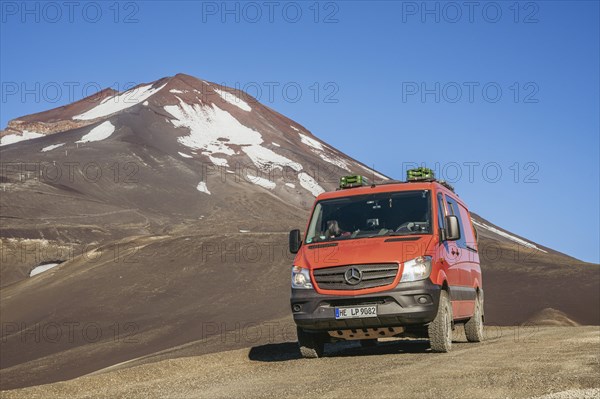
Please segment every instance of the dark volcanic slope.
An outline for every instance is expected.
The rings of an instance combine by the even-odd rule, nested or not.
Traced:
[[[287,229],[305,226],[309,206],[320,191],[334,189],[341,174],[362,173],[380,181],[386,178],[316,138],[299,124],[234,90],[182,74],[120,93],[104,92],[99,99],[87,99],[59,109],[17,119],[4,134],[12,142],[38,132],[40,137],[2,146],[0,178],[1,261],[0,268],[0,312],[3,325],[0,364],[2,390],[70,378],[114,364],[200,339],[216,329],[242,329],[245,325],[279,318],[288,314],[289,268],[293,258],[286,252]],[[600,324],[598,311],[600,278],[598,266],[587,264],[518,237],[477,216],[486,298],[487,323],[512,324],[526,321],[542,309],[553,308],[581,324]],[[246,340],[213,340],[203,348],[207,352],[248,345]],[[64,263],[35,277],[28,277],[31,270],[42,262]]]
[[[597,264],[585,263],[556,251],[531,242],[504,230],[474,214],[474,223],[478,232],[479,250],[484,277],[486,309],[486,322],[501,325],[518,324],[527,322],[540,311],[547,308],[553,308],[565,313],[577,323],[600,325],[600,269]]]

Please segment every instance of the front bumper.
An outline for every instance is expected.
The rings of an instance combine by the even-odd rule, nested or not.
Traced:
[[[399,283],[395,289],[370,294],[347,296],[325,295],[319,294],[314,290],[292,289],[291,302],[292,311],[295,323],[303,329],[317,331],[408,326],[422,325],[433,321],[437,313],[440,295],[441,286],[432,283],[429,279],[415,282]],[[377,317],[353,319],[335,319],[335,307],[370,305],[377,304]],[[427,298],[425,303],[418,302],[421,297]]]

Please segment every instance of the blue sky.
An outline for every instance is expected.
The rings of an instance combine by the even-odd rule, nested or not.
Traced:
[[[2,128],[12,118],[69,103],[108,85],[118,89],[182,72],[219,83],[244,88],[262,102],[309,128],[318,137],[392,177],[403,178],[407,164],[424,163],[452,182],[473,210],[504,228],[545,245],[584,260],[599,262],[600,222],[599,174],[600,10],[596,1],[478,2],[471,10],[465,2],[243,2],[80,2],[70,10],[63,2],[2,2],[1,51],[2,110],[0,117]]]

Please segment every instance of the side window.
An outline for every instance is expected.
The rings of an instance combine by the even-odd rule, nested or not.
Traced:
[[[437,196],[438,206],[438,226],[440,229],[444,228],[445,207],[443,196],[440,192]]]
[[[462,205],[458,204],[459,209],[461,218],[464,223],[465,238],[466,244],[466,248],[473,251],[477,251],[477,241],[476,232],[474,228],[468,212]]]
[[[448,210],[449,214],[457,217],[458,219],[460,230],[460,235],[461,235],[460,239],[456,241],[456,245],[460,248],[467,248],[466,241],[464,225],[459,209],[459,206],[454,199],[446,195],[446,201],[448,205]]]

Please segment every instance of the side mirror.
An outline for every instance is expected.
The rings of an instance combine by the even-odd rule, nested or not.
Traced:
[[[299,250],[302,244],[300,231],[299,229],[295,229],[290,231],[289,236],[289,251],[294,254],[296,254]]]
[[[453,215],[449,215],[445,217],[445,240],[451,241],[455,241],[461,239],[459,224],[457,216]]]

